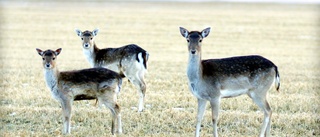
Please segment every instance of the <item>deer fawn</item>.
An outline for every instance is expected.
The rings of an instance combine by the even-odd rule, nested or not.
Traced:
[[[269,60],[263,57],[255,55],[249,56],[244,56],[216,59],[201,60],[201,47],[202,39],[208,36],[211,28],[207,28],[200,32],[198,31],[193,31],[189,32],[187,29],[180,27],[180,34],[187,39],[188,45],[189,57],[187,71],[189,86],[192,93],[198,100],[198,106],[196,130],[195,136],[198,137],[200,134],[201,121],[203,117],[207,101],[209,101],[211,106],[213,127],[213,136],[218,137],[217,128],[218,118],[220,102],[221,98],[229,98],[238,96],[246,93],[264,112],[264,118],[259,137],[270,136],[271,118],[272,112],[266,98],[267,91],[271,88],[271,84],[275,82],[276,89],[279,90],[280,84],[280,76],[276,66]]]
[[[59,72],[56,62],[56,58],[60,53],[62,49],[60,48],[54,51],[50,50],[43,51],[40,49],[36,49],[39,55],[42,56],[43,61],[44,73],[47,86],[50,90],[53,97],[61,103],[62,110],[63,116],[63,126],[64,124],[63,134],[70,133],[71,117],[72,105],[73,101],[80,100],[85,100],[96,99],[110,109],[112,113],[112,118],[111,133],[114,134],[115,132],[122,133],[122,126],[121,121],[120,108],[116,100],[116,95],[120,91],[122,80],[121,76],[115,72],[104,68],[97,68],[85,69],[73,71],[69,71]],[[117,120],[117,129],[115,129],[115,123]]]
[[[99,49],[95,43],[94,38],[100,29],[96,29],[91,32],[87,30],[83,32],[77,28],[75,31],[79,37],[81,37],[82,42],[83,52],[92,67],[104,67],[112,70],[118,73],[122,76],[128,78],[130,82],[134,84],[139,90],[140,96],[138,107],[139,112],[143,111],[144,107],[144,101],[146,89],[146,85],[144,81],[144,77],[147,67],[147,63],[149,54],[145,50],[138,46],[134,44],[128,45],[118,48],[111,48]]]

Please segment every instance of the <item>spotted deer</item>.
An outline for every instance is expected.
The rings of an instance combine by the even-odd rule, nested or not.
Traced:
[[[144,107],[145,94],[146,90],[146,85],[144,80],[144,76],[147,69],[147,64],[149,53],[137,45],[132,44],[117,48],[109,48],[99,49],[96,44],[94,40],[95,36],[99,33],[99,28],[92,31],[87,30],[82,32],[81,30],[77,29],[75,31],[82,41],[83,52],[92,67],[102,67],[110,69],[118,73],[122,76],[128,78],[130,82],[134,84],[138,89],[140,96],[138,107],[139,112],[143,111]]]
[[[210,29],[209,27],[200,32],[198,31],[193,31],[189,32],[186,28],[180,27],[180,32],[183,37],[186,38],[188,45],[189,56],[187,69],[188,83],[190,89],[193,95],[198,99],[198,107],[195,137],[200,137],[200,131],[201,123],[205,110],[207,101],[209,101],[211,106],[213,127],[213,136],[218,137],[217,128],[219,110],[221,98],[230,98],[246,94],[264,111],[264,119],[261,128],[260,137],[268,136],[270,135],[271,119],[272,112],[266,98],[267,92],[271,87],[273,82],[278,92],[280,85],[280,76],[276,65],[269,60],[261,56],[256,55],[246,56],[241,56],[226,58],[201,60],[201,44],[203,39],[209,35]]]
[[[72,105],[73,101],[97,99],[101,104],[103,104],[111,110],[112,116],[111,133],[114,134],[115,132],[122,133],[122,129],[120,109],[119,105],[117,104],[117,100],[116,95],[120,91],[122,80],[121,76],[115,72],[104,68],[95,68],[61,72],[58,70],[56,60],[62,49],[60,48],[54,51],[52,50],[46,50],[36,49],[38,53],[42,58],[43,62],[44,72],[45,79],[47,86],[50,90],[52,95],[55,99],[61,103],[63,117],[63,133],[67,134],[71,132],[70,125],[71,127],[71,117]],[[115,128],[115,123],[117,120],[117,128]]]

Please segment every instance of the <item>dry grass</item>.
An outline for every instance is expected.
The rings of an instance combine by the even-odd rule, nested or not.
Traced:
[[[134,42],[147,50],[150,54],[147,82],[147,91],[146,110],[142,113],[136,113],[138,98],[136,89],[129,82],[124,82],[123,88],[119,97],[122,113],[124,134],[120,136],[193,136],[195,128],[196,100],[189,91],[186,78],[187,50],[185,39],[181,37],[178,27],[182,26],[190,30],[201,30],[208,26],[212,27],[211,33],[203,42],[203,58],[216,58],[240,55],[257,54],[265,56],[278,65],[282,83],[279,94],[274,89],[269,92],[268,99],[273,110],[272,123],[272,136],[320,136],[319,97],[320,88],[319,55],[320,44],[319,5],[251,4],[219,3],[159,3],[137,2],[128,3],[118,2],[98,2],[94,3],[84,2],[71,3],[37,2],[1,2],[0,13],[0,43],[1,53],[0,74],[1,78],[0,87],[0,136],[60,136],[62,128],[61,111],[59,103],[53,100],[49,91],[45,85],[40,58],[34,48],[49,49],[64,48],[58,60],[60,70],[68,70],[86,68],[90,65],[85,59],[78,39],[73,28],[88,29],[101,28],[96,40],[99,47],[116,47]],[[219,135],[224,136],[258,136],[263,115],[256,105],[246,96],[222,100],[219,126]],[[92,102],[74,102],[72,125],[72,136],[109,136],[111,116],[109,110],[95,108]],[[210,116],[209,105],[203,121],[202,136],[211,136],[212,130]]]

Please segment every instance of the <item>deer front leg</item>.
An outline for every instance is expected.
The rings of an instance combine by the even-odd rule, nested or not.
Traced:
[[[61,103],[62,110],[63,116],[63,134],[69,134],[71,131],[70,127],[71,121],[71,112],[72,108],[71,106],[72,102],[68,100],[63,100]]]
[[[210,102],[212,114],[213,131],[213,135],[214,137],[218,137],[217,125],[218,121],[219,112],[220,102],[220,98],[217,98],[210,101]]]
[[[199,137],[200,135],[201,122],[203,118],[205,109],[206,107],[206,100],[200,99],[198,97],[198,106],[197,119],[196,130],[195,137]]]

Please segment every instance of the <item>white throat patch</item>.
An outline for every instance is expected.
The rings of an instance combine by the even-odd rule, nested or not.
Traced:
[[[94,48],[87,49],[83,48],[83,52],[85,56],[89,62],[92,68],[93,67],[95,66],[95,56],[93,52],[94,52],[93,49]]]

